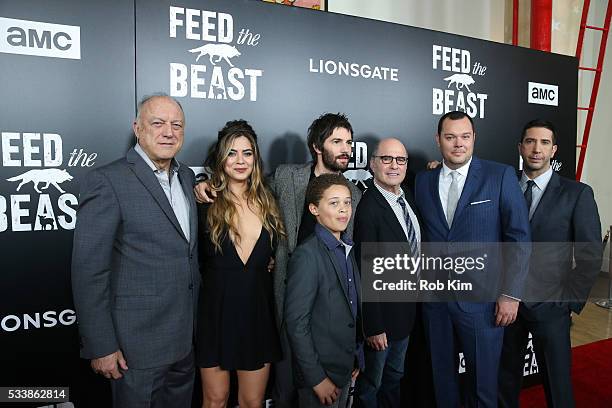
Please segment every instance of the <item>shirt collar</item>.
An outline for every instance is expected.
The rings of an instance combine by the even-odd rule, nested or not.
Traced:
[[[133,149],[142,157],[145,162],[151,169],[153,171],[157,173],[162,171],[157,168],[153,162],[139,144],[137,142]],[[180,165],[177,160],[173,158],[170,167],[170,171],[174,173],[178,172]]]
[[[471,156],[467,163],[457,169],[453,170],[448,167],[444,161],[443,160],[442,175],[444,177],[448,177],[452,171],[455,171],[465,178],[467,178],[468,173],[469,169],[472,159],[472,157]]]
[[[341,233],[341,241],[337,240],[333,234],[329,230],[320,224],[318,222],[315,226],[315,233],[324,243],[330,250],[335,250],[339,246],[343,246],[343,247],[347,245],[352,246],[353,242],[349,239],[345,233]]]
[[[396,202],[400,197],[404,197],[404,192],[400,185],[399,190],[399,194],[396,194],[392,192],[390,192],[382,187],[377,183],[376,178],[372,181],[375,186],[385,198],[389,201],[389,198]]]
[[[533,179],[538,188],[542,191],[545,189],[550,180],[552,176],[553,172],[552,165],[547,171]],[[530,180],[528,176],[526,175],[524,171],[523,170],[521,180],[521,184],[525,184]]]

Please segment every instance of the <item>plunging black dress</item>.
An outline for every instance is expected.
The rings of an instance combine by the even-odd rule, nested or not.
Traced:
[[[226,235],[221,243],[222,253],[216,252],[206,225],[206,213],[209,205],[199,205],[199,245],[202,285],[199,296],[198,319],[196,334],[196,362],[199,367],[220,367],[225,370],[254,370],[262,368],[265,363],[275,362],[281,359],[281,349],[274,316],[273,286],[271,273],[267,269],[273,250],[269,233],[262,227],[260,235],[245,265],[242,261],[231,239]]]

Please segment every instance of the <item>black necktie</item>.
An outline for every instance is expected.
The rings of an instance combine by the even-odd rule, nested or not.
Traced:
[[[524,193],[524,195],[527,205],[528,211],[530,211],[532,203],[533,197],[532,189],[535,184],[536,183],[532,180],[528,180],[526,189]]]

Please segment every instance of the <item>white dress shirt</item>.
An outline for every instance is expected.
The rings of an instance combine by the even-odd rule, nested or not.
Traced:
[[[421,234],[418,219],[405,198],[405,194],[401,188],[399,188],[399,194],[395,194],[384,189],[374,179],[374,185],[380,192],[391,207],[403,230],[407,239],[409,239],[406,221],[404,217],[402,206],[398,202],[398,198],[402,197],[405,201],[407,210],[414,229],[418,245],[418,252],[420,253]]]
[[[439,182],[439,196],[443,211],[444,211],[445,218],[448,218],[447,213],[448,196],[452,180],[451,172],[453,171],[444,162],[440,173]],[[458,174],[458,190],[459,196],[460,198],[467,178],[467,176],[472,159],[471,156],[467,163],[455,170]]]
[[[184,193],[178,174],[178,170],[180,165],[176,159],[172,159],[169,172],[158,169],[139,144],[137,143],[134,148],[136,152],[140,155],[148,166],[153,171],[161,186],[172,208],[187,241],[190,241],[190,218],[189,203],[187,198]]]
[[[535,184],[532,189],[532,199],[531,206],[529,209],[529,219],[531,220],[535,211],[550,180],[552,176],[553,172],[552,166],[547,171],[533,179]],[[523,171],[520,183],[521,190],[525,193],[527,187],[527,183],[530,179]]]

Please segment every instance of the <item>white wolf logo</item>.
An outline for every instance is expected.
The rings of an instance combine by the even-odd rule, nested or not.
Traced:
[[[365,181],[373,177],[369,171],[365,169],[352,169],[344,172],[344,176],[350,181],[354,183],[354,184],[361,183],[364,188],[368,186],[365,185]]]
[[[470,75],[466,74],[454,74],[444,79],[444,81],[449,81],[447,88],[454,84],[455,84],[457,91],[464,87],[471,93],[469,86],[475,83],[474,79]]]
[[[66,193],[58,184],[66,181],[70,181],[74,178],[65,170],[55,169],[42,169],[40,170],[31,170],[17,176],[5,180],[13,182],[16,181],[21,181],[17,188],[17,192],[25,184],[29,182],[33,182],[35,191],[39,193],[43,193],[38,188],[38,183],[46,183],[41,189],[47,189],[51,183],[56,188],[62,193]]]
[[[208,55],[210,62],[214,65],[224,59],[231,67],[235,67],[234,66],[229,59],[234,57],[242,55],[235,47],[228,44],[217,44],[211,43],[200,47],[189,50],[189,52],[194,53],[199,53],[196,59],[196,62],[205,55]],[[213,57],[217,57],[216,61],[213,60]]]

